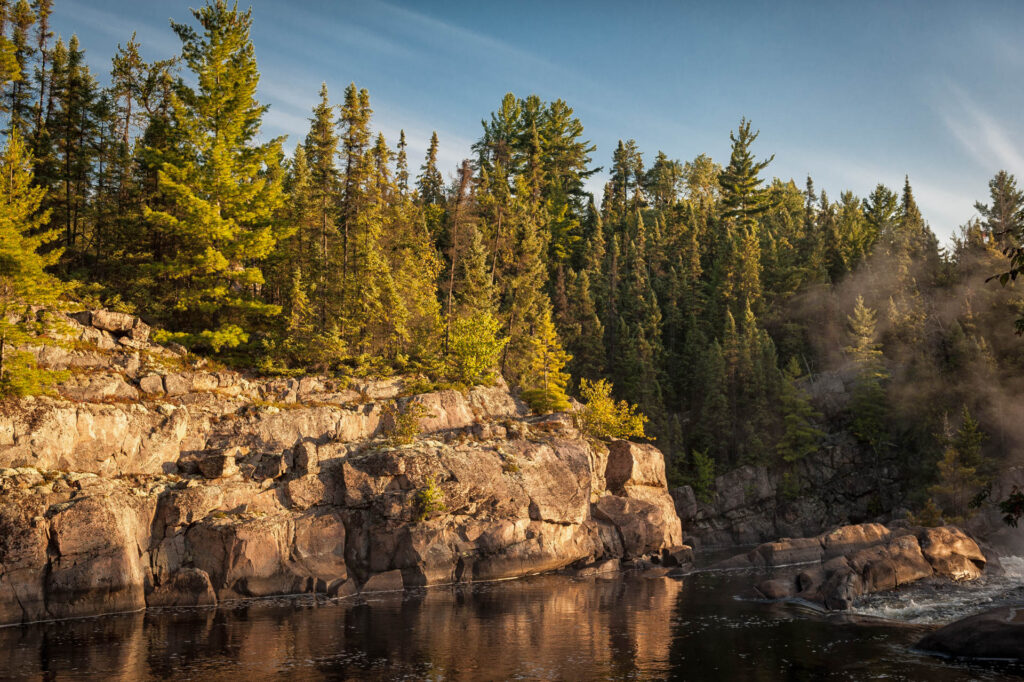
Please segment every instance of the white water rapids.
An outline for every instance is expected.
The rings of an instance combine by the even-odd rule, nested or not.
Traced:
[[[925,581],[909,585],[890,592],[866,596],[860,600],[850,613],[868,617],[879,618],[917,624],[945,624],[973,614],[1006,604],[1024,603],[1024,556],[1008,556],[999,558],[1003,569],[1002,575],[985,575],[976,581],[957,584]]]

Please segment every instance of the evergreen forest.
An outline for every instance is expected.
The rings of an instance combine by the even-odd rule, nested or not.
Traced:
[[[772,150],[760,148],[756,124],[744,118],[722,124],[731,142],[730,158],[678,160],[624,138],[613,150],[596,150],[570,103],[509,92],[484,117],[470,156],[456,168],[438,167],[442,139],[431,137],[425,158],[409,158],[405,133],[390,141],[374,129],[371,93],[353,83],[340,93],[321,88],[305,135],[287,155],[284,140],[264,137],[251,11],[213,0],[169,28],[181,41],[181,53],[147,63],[134,35],[113,50],[109,73],[92,73],[76,38],[57,38],[49,25],[53,0],[0,0],[0,369],[1,390],[10,397],[47,391],[48,376],[15,349],[37,331],[22,311],[32,306],[105,308],[138,314],[159,330],[154,338],[228,365],[267,374],[357,376],[418,375],[426,386],[462,386],[504,380],[540,414],[613,397],[630,434],[650,438],[667,456],[671,481],[706,491],[714,476],[752,462],[789,473],[790,495],[802,495],[799,461],[837,442],[853,442],[880,467],[896,468],[917,512],[964,516],[1011,453],[1024,446],[1024,346],[1014,327],[1024,303],[1013,283],[1024,238],[1024,194],[1010,173],[996,173],[972,220],[942,244],[919,209],[910,177],[898,188],[879,184],[866,196],[822,190],[811,180],[772,177]],[[588,179],[602,170],[610,177],[600,197],[588,192]],[[819,406],[836,384],[843,399],[834,411]]]

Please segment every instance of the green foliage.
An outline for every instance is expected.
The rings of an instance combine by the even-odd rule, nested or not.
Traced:
[[[783,461],[790,464],[797,462],[817,450],[825,433],[814,425],[822,417],[812,406],[806,393],[798,382],[802,372],[794,356],[785,369],[782,390],[783,435],[776,444],[776,451]]]
[[[449,379],[467,386],[491,383],[494,378],[500,355],[508,340],[500,336],[500,325],[496,318],[488,312],[482,312],[458,318],[452,324],[449,353],[446,359],[446,373]]]
[[[797,473],[792,471],[787,471],[783,473],[780,485],[780,493],[783,498],[790,501],[799,499],[803,491],[803,483]]]
[[[562,348],[549,314],[545,311],[539,321],[539,325],[531,339],[529,362],[521,384],[523,389],[522,396],[534,412],[540,414],[566,410],[569,406],[566,390],[569,375],[562,370],[571,358]]]
[[[446,511],[445,499],[444,494],[433,476],[428,476],[425,481],[425,486],[415,493],[416,517],[417,521],[424,521],[432,515]]]
[[[979,426],[964,405],[962,416],[962,422],[955,435],[950,435],[948,425],[942,439],[947,445],[942,458],[937,465],[939,475],[937,483],[930,487],[929,492],[936,499],[947,518],[961,522],[967,517],[972,501],[987,481],[978,472],[979,468],[987,463],[981,452],[981,445],[987,436],[979,430]]]
[[[66,286],[46,271],[62,255],[59,249],[43,250],[58,238],[57,231],[44,229],[48,214],[39,210],[46,190],[32,185],[32,159],[21,136],[16,131],[11,133],[0,155],[0,396],[20,396],[46,392],[61,375],[37,368],[34,357],[24,349],[27,344],[40,344],[39,334],[49,326],[31,306],[53,304]]]
[[[192,11],[201,31],[184,24],[171,23],[182,42],[182,58],[197,83],[196,89],[180,81],[171,96],[175,135],[171,145],[154,152],[160,160],[158,179],[161,200],[145,208],[145,219],[176,247],[150,266],[158,300],[176,325],[175,340],[217,352],[246,343],[254,317],[277,314],[281,309],[252,295],[265,281],[258,263],[272,252],[279,234],[273,219],[282,202],[280,166],[281,140],[259,143],[261,121],[266,108],[254,100],[259,77],[250,36],[251,12],[241,12],[221,0]]]
[[[865,306],[862,297],[858,297],[852,316],[848,316],[850,343],[845,350],[854,362],[858,373],[850,404],[850,408],[853,419],[852,432],[876,454],[880,453],[888,438],[886,419],[888,412],[884,382],[889,376],[882,362],[882,354],[876,342],[876,321],[874,311]]]
[[[1011,492],[1007,498],[999,503],[999,509],[1004,515],[1003,521],[1008,525],[1017,529],[1019,520],[1024,514],[1024,492],[1017,487],[1015,485]]]
[[[698,500],[707,503],[712,500],[715,477],[715,460],[707,454],[697,450],[691,452],[693,468],[693,473],[689,478],[689,482]]]
[[[930,497],[918,512],[910,515],[909,520],[912,525],[917,525],[927,527],[935,527],[943,525],[942,512]]]
[[[388,404],[383,407],[383,414],[385,422],[384,435],[388,444],[393,447],[411,444],[421,431],[420,423],[422,419],[434,417],[432,413],[421,403],[408,401],[403,408],[397,404]]]
[[[648,422],[648,418],[639,412],[636,405],[631,405],[623,400],[617,402],[611,397],[612,386],[607,380],[590,381],[584,378],[580,383],[580,395],[585,404],[578,416],[582,430],[589,435],[598,438],[645,438],[644,425]]]
[[[756,225],[756,218],[770,208],[769,197],[761,186],[762,181],[758,175],[774,160],[774,155],[760,162],[755,161],[750,148],[760,131],[751,132],[752,123],[743,117],[736,133],[729,133],[732,144],[730,163],[718,176],[718,182],[722,189],[723,218],[735,218],[740,227],[748,228]]]
[[[1018,393],[1020,346],[998,331],[1024,308],[1019,291],[981,286],[995,272],[1008,286],[1024,268],[1024,196],[1010,173],[996,173],[986,201],[948,250],[940,251],[906,179],[900,193],[880,184],[864,199],[843,191],[836,202],[812,182],[761,179],[773,157],[754,158],[757,130],[744,118],[735,132],[725,168],[704,154],[684,163],[659,152],[647,167],[639,144],[627,138],[610,151],[609,180],[599,209],[584,186],[595,171],[582,123],[566,102],[507,94],[484,122],[470,161],[447,184],[441,142],[432,134],[419,177],[411,179],[405,132],[399,133],[395,154],[373,126],[369,92],[351,83],[337,104],[321,86],[305,137],[286,162],[280,142],[263,137],[251,13],[217,0],[193,12],[193,25],[172,24],[183,45],[180,57],[146,63],[136,37],[117,47],[109,79],[93,74],[77,38],[48,43],[49,0],[0,2],[5,12],[0,40],[0,108],[11,148],[23,144],[4,193],[1,332],[0,373],[9,394],[44,390],[47,377],[22,353],[46,327],[34,305],[54,306],[62,292],[54,274],[74,283],[68,294],[86,307],[136,311],[157,327],[154,341],[176,340],[241,367],[288,376],[319,372],[350,376],[424,375],[424,386],[492,383],[499,373],[541,412],[566,408],[565,387],[583,379],[595,432],[657,436],[675,478],[685,474],[699,490],[711,490],[713,470],[764,462],[783,474],[782,496],[805,494],[796,473],[824,436],[853,435],[875,470],[895,470],[904,493],[923,500],[931,484],[949,514],[959,514],[972,490],[995,479],[1004,449],[986,444],[981,432],[999,433],[998,402]],[[855,377],[851,401],[827,420],[813,411],[794,363],[783,371],[777,356],[801,358],[807,372]],[[977,420],[966,413],[955,437],[936,434],[936,421],[965,403],[986,407]],[[844,302],[861,295],[848,319]]]

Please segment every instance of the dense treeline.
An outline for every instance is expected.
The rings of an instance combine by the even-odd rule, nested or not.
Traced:
[[[990,200],[947,250],[941,247],[919,211],[909,179],[898,192],[879,184],[865,199],[844,191],[836,201],[807,183],[766,179],[772,157],[758,158],[753,124],[741,119],[724,166],[703,155],[682,164],[661,152],[648,164],[632,139],[617,144],[599,207],[584,185],[596,169],[582,124],[567,103],[506,95],[486,121],[470,158],[445,179],[434,134],[422,165],[408,158],[404,132],[393,146],[373,129],[370,93],[351,84],[340,96],[323,86],[306,135],[287,159],[280,139],[264,140],[250,14],[217,0],[194,12],[192,24],[171,24],[182,43],[181,55],[147,64],[134,37],[117,49],[105,88],[89,70],[76,39],[55,39],[48,25],[52,0],[0,0],[0,113],[6,144],[4,191],[5,279],[34,284],[4,291],[4,306],[43,302],[64,290],[81,302],[136,311],[165,330],[161,338],[268,372],[419,372],[435,381],[473,384],[499,372],[540,411],[563,409],[581,380],[610,380],[618,396],[641,407],[678,477],[702,486],[713,472],[756,461],[789,471],[833,433],[847,432],[880,463],[896,460],[910,488],[922,491],[939,474],[934,493],[949,514],[962,514],[964,490],[979,490],[994,469],[984,458],[1020,441],[1002,407],[1015,392],[1024,356],[1006,321],[1022,310],[1021,297],[984,279],[1009,268],[1003,253],[1024,239],[1024,197],[1006,172],[992,179]],[[809,379],[832,371],[852,378],[849,404],[840,420],[827,422],[811,407]],[[999,435],[982,446],[982,430]],[[794,475],[791,494],[802,494]]]

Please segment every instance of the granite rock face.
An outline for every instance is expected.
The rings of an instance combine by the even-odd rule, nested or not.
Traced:
[[[414,394],[402,378],[351,384],[327,378],[262,379],[214,369],[182,352],[149,343],[149,327],[133,316],[88,310],[66,318],[62,334],[68,347],[41,346],[36,355],[49,368],[78,368],[56,397],[25,400],[0,412],[0,624],[136,610],[148,606],[203,606],[229,599],[310,592],[342,597],[356,592],[514,577],[571,567],[613,567],[620,559],[643,558],[675,565],[691,560],[666,482],[664,458],[656,448],[621,441],[593,442],[581,437],[568,414],[534,418],[505,385]],[[414,401],[427,407],[416,441],[397,447],[383,438],[385,404]]]
[[[893,509],[901,498],[896,468],[882,466],[877,477],[863,473],[869,465],[857,444],[838,436],[834,441],[825,443],[820,451],[809,455],[795,465],[797,479],[803,482],[803,492],[797,497],[787,496],[781,472],[771,472],[765,465],[745,465],[716,477],[702,500],[690,486],[674,487],[671,492],[686,536],[702,546],[730,546],[759,543],[780,537],[797,537],[814,535],[838,526],[853,525],[874,519],[878,509]]]

